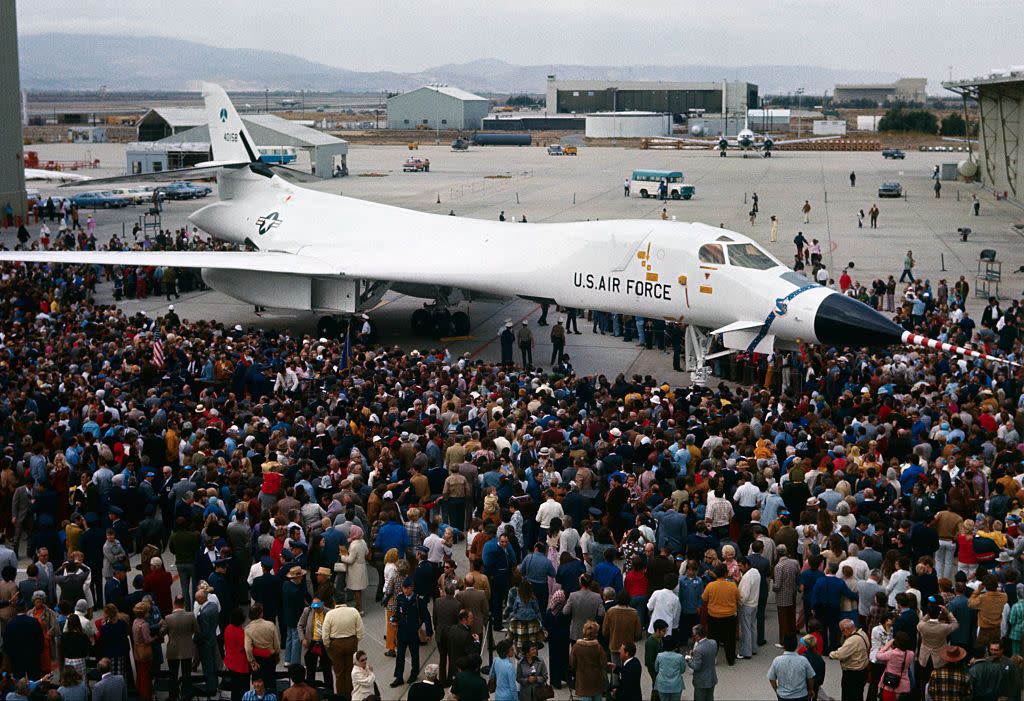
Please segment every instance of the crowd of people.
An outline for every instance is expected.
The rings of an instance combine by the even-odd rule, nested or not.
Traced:
[[[828,673],[841,675],[842,699],[1020,699],[1024,634],[1020,371],[921,349],[864,350],[806,347],[799,353],[718,358],[715,372],[742,385],[680,388],[644,376],[578,376],[564,358],[549,371],[434,351],[422,352],[182,319],[172,309],[158,319],[95,303],[92,292],[107,273],[112,284],[131,271],[5,263],[0,270],[0,525],[0,605],[8,698],[121,699],[127,689],[147,701],[162,687],[176,701],[224,690],[236,701],[291,701],[310,701],[326,691],[358,701],[374,698],[388,684],[416,699],[537,701],[570,684],[578,699],[641,699],[645,673],[660,701],[714,698],[720,653],[729,668],[767,651],[775,655],[767,679],[780,699],[814,698]],[[908,329],[1018,358],[1020,306],[990,302],[976,327],[966,312],[966,290],[912,280],[889,311]],[[372,668],[363,615],[376,605],[387,610],[381,637],[394,669]],[[153,289],[172,298],[165,271],[143,270]],[[593,315],[595,332],[630,329],[610,315]],[[436,645],[439,663],[420,666],[423,644]],[[157,246],[206,245],[179,233]],[[769,641],[765,625],[777,618],[778,640]]]

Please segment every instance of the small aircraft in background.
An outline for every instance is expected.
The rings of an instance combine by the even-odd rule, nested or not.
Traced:
[[[718,148],[721,157],[725,157],[728,149],[735,149],[742,152],[744,159],[749,151],[761,152],[764,158],[772,158],[772,151],[775,147],[791,144],[835,140],[837,136],[812,137],[792,139],[777,139],[769,135],[758,134],[749,128],[747,120],[745,118],[744,127],[731,141],[727,136],[722,136],[715,139],[707,139],[681,138],[682,142],[704,145],[710,148]]]

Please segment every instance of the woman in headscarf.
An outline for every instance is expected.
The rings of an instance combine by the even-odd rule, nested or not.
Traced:
[[[363,536],[363,530],[359,526],[351,525],[349,529],[349,542],[347,551],[338,558],[346,565],[346,589],[354,594],[356,606],[361,616],[365,615],[362,602],[362,592],[368,585],[367,567],[366,560],[368,553],[368,548]]]
[[[551,674],[549,683],[556,689],[560,689],[563,682],[569,683],[568,671],[569,667],[569,617],[562,612],[567,598],[563,589],[559,588],[551,594],[547,607],[543,614],[543,624],[548,633],[549,669]]]

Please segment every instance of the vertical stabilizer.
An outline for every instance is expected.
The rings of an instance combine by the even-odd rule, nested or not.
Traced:
[[[222,87],[212,83],[203,83],[203,93],[208,121],[213,160],[217,162],[255,162],[259,160],[259,154],[254,142],[246,130],[236,110]]]

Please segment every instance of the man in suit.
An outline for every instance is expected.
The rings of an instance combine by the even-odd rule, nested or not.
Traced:
[[[628,641],[621,644],[618,650],[621,662],[616,668],[616,672],[619,678],[618,694],[616,698],[624,701],[628,699],[642,699],[641,687],[642,665],[636,656],[636,647],[635,643]]]
[[[486,593],[475,586],[475,575],[471,572],[465,576],[465,588],[456,594],[456,599],[460,602],[461,606],[472,614],[472,622],[470,627],[473,634],[482,639],[485,624],[489,617],[489,602]]]
[[[195,599],[196,604],[195,611],[197,622],[197,631],[195,639],[206,682],[206,689],[210,692],[215,692],[217,688],[217,649],[218,643],[216,634],[221,610],[217,604],[209,600],[206,592],[201,590],[196,592]]]
[[[479,653],[481,649],[481,636],[474,633],[475,615],[467,609],[461,609],[458,613],[458,623],[446,631],[445,640],[447,657],[450,665],[456,664],[458,660]],[[446,686],[452,683],[455,676],[453,672],[449,669]]]
[[[115,674],[111,670],[111,661],[107,658],[102,658],[97,664],[97,670],[102,678],[92,687],[92,701],[127,701],[127,688],[123,675]]]
[[[691,654],[685,657],[687,665],[693,672],[692,684],[694,689],[694,701],[714,701],[714,690],[718,680],[715,667],[718,650],[718,645],[714,640],[707,637],[706,628],[699,624],[692,628],[693,637],[696,642]]]
[[[447,637],[450,631],[459,624],[459,616],[462,606],[456,598],[454,585],[448,584],[444,588],[443,596],[435,601],[433,609],[434,626],[439,656],[440,684],[446,687],[454,677],[454,671],[453,667],[457,657],[449,657],[449,651]]]
[[[663,502],[653,510],[652,515],[658,523],[656,548],[660,549],[666,546],[671,554],[676,554],[684,551],[688,535],[687,529],[686,518],[683,514],[673,508],[671,499],[666,498]]]
[[[19,600],[17,604],[17,614],[5,627],[3,633],[4,648],[16,680],[26,676],[31,680],[39,679],[42,675],[40,663],[44,643],[43,630],[38,620],[27,614],[27,603]]]
[[[12,548],[16,556],[19,550],[19,545],[24,539],[27,545],[31,536],[31,502],[32,496],[31,491],[27,483],[22,483],[16,489],[12,498],[12,517],[14,528],[12,543]]]
[[[191,698],[191,679],[190,666],[195,653],[193,638],[199,630],[195,614],[185,610],[185,600],[181,595],[174,599],[173,610],[163,621],[161,627],[167,638],[166,656],[171,677],[171,686],[170,697],[171,701],[178,701],[180,688],[182,698],[187,699]]]
[[[128,613],[129,609],[126,602],[128,594],[127,573],[127,566],[122,562],[117,562],[112,565],[112,575],[106,581],[104,588],[104,604],[113,604],[123,613]]]
[[[247,514],[244,509],[238,509],[235,514],[235,520],[228,525],[226,530],[227,540],[231,548],[234,560],[232,588],[234,601],[245,601],[248,597],[248,591],[246,585],[246,579],[252,564],[252,554],[251,545],[253,541],[252,530],[245,522]]]
[[[262,574],[254,579],[249,591],[253,601],[262,605],[264,610],[264,619],[276,623],[281,609],[282,581],[273,571],[274,560],[265,554],[260,560]]]

